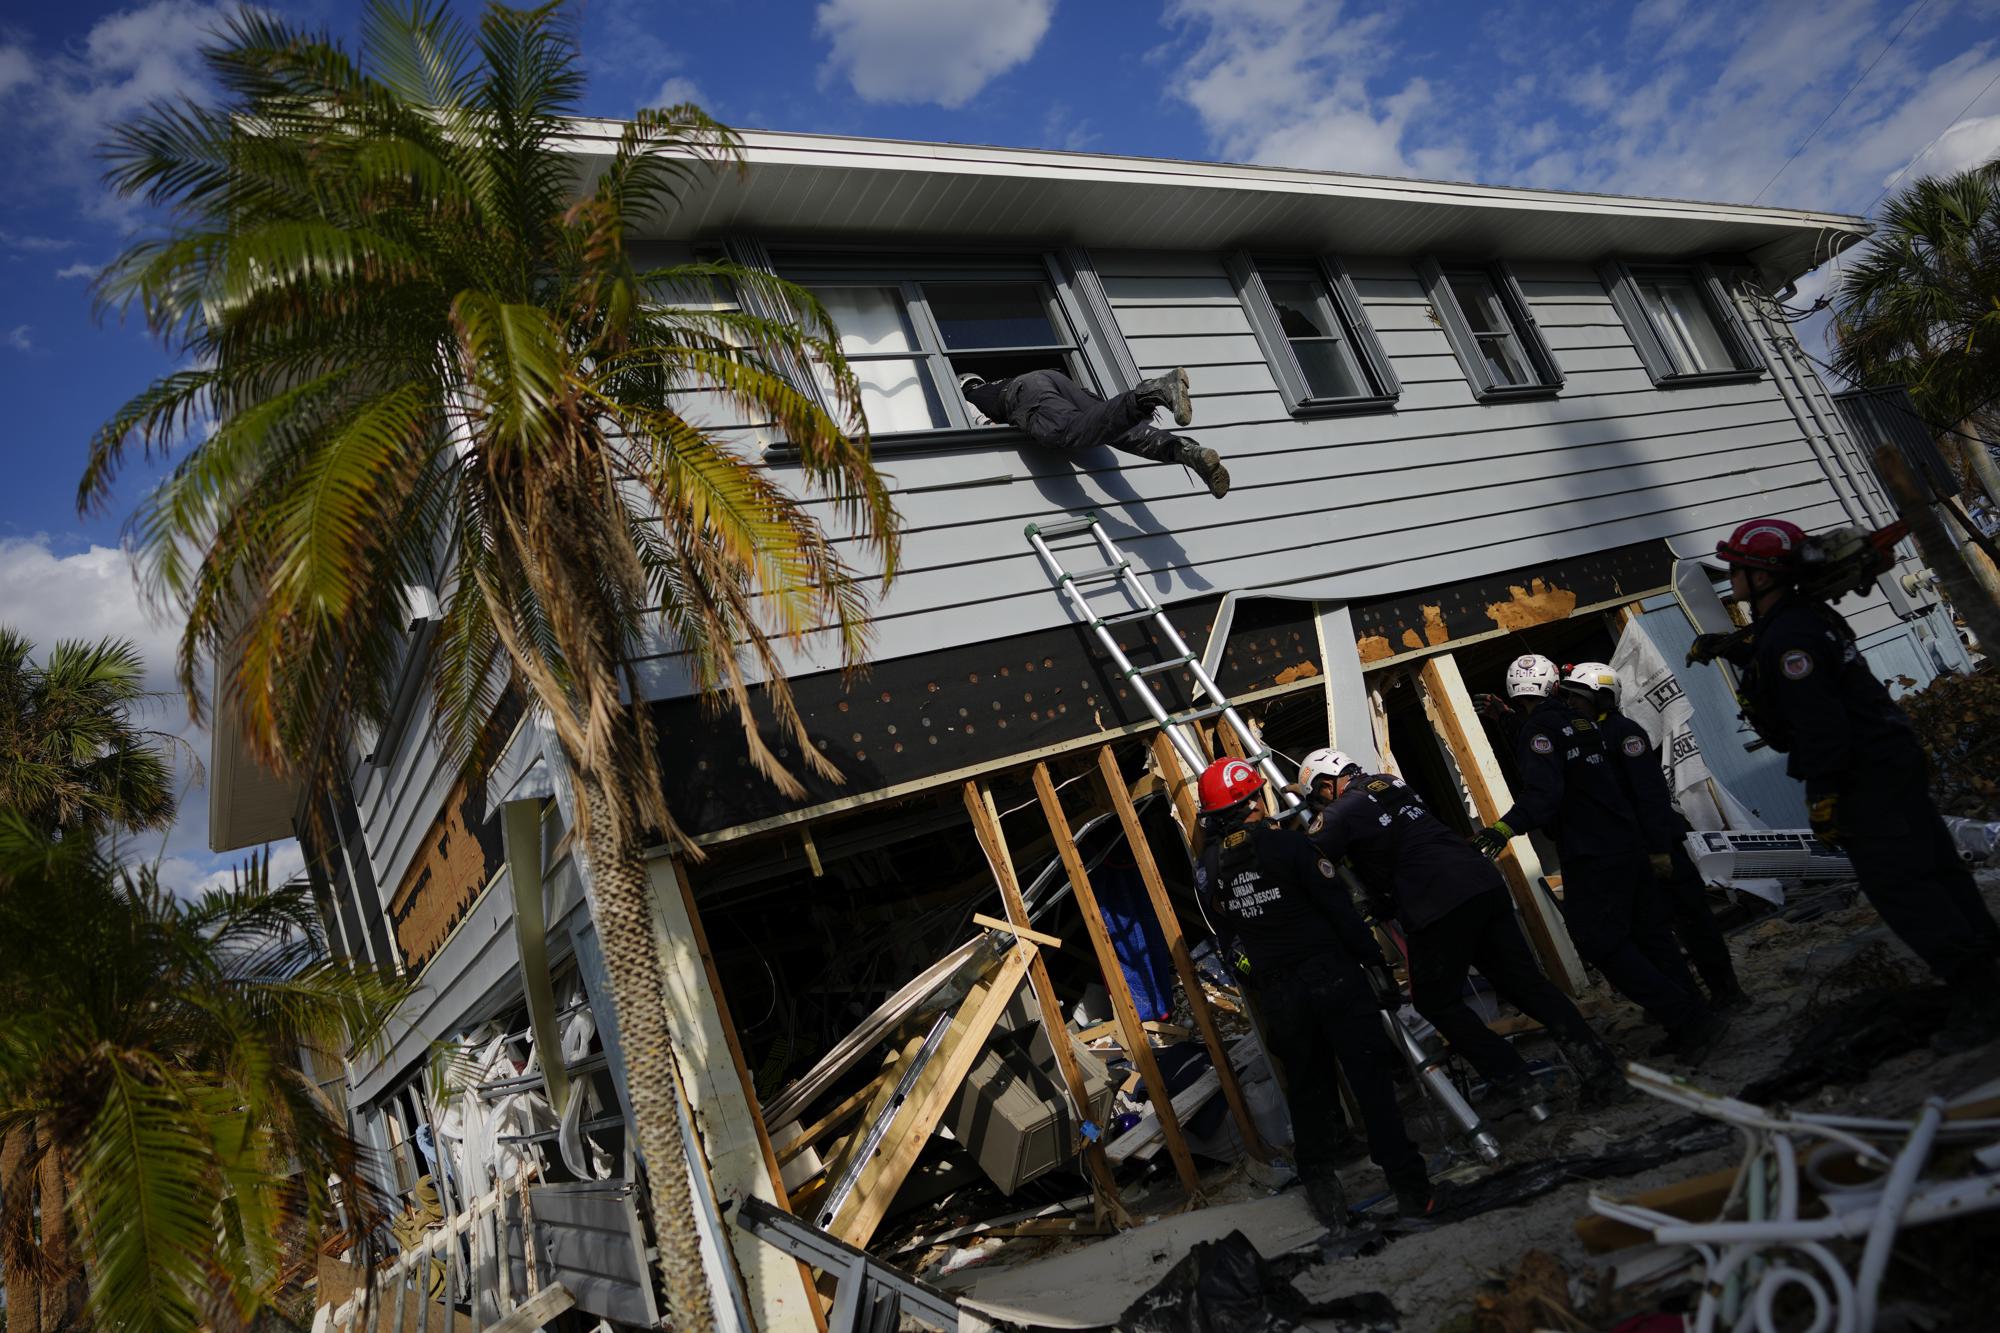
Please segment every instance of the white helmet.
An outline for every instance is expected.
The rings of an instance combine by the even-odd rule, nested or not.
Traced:
[[[1581,691],[1608,692],[1615,703],[1618,696],[1618,679],[1610,666],[1600,662],[1582,662],[1572,666],[1562,682],[1563,688]]]
[[[1510,697],[1532,696],[1545,698],[1551,695],[1560,678],[1560,673],[1555,663],[1546,657],[1536,654],[1528,654],[1515,659],[1506,672],[1506,689]]]
[[[1361,770],[1361,765],[1343,752],[1333,748],[1320,748],[1307,755],[1300,767],[1299,784],[1310,789],[1320,776],[1338,776]]]

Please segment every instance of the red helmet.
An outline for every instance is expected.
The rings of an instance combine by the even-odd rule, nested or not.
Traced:
[[[1214,761],[1204,770],[1199,779],[1200,806],[1203,813],[1219,813],[1241,804],[1257,794],[1264,782],[1256,770],[1243,759],[1226,758]]]
[[[1784,519],[1760,518],[1739,525],[1727,540],[1719,543],[1716,548],[1717,556],[1729,565],[1776,571],[1788,571],[1798,563],[1807,535],[1798,525]]]

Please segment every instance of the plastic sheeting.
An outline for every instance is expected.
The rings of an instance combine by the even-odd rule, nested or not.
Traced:
[[[1163,1278],[1122,1313],[1115,1327],[1122,1333],[1292,1333],[1311,1319],[1313,1328],[1348,1333],[1390,1333],[1401,1326],[1391,1299],[1379,1292],[1363,1292],[1314,1303],[1297,1291],[1278,1266],[1265,1259],[1241,1231],[1233,1231],[1221,1239],[1197,1243]]]

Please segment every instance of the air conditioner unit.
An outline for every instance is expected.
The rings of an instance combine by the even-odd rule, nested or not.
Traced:
[[[1687,833],[1684,844],[1703,881],[1738,888],[1781,903],[1783,885],[1855,878],[1849,857],[1827,849],[1810,830],[1699,830]]]

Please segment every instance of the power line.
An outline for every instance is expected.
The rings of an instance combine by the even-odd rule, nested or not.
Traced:
[[[1759,191],[1751,202],[1754,207],[1837,113],[1899,39],[1915,19],[1929,4],[1931,0],[1921,0],[1895,32],[1888,42],[1843,94],[1829,111]]]
[[[1945,136],[1963,120],[1972,107],[1984,97],[2000,79],[2000,71],[1963,106],[1957,116],[1926,145],[1923,150],[1893,177],[1863,211],[1864,215],[1869,212],[1889,193],[1908,171],[1924,158]]]

